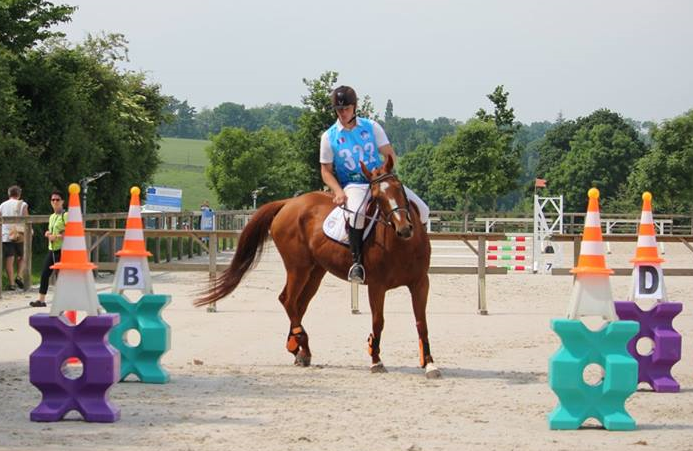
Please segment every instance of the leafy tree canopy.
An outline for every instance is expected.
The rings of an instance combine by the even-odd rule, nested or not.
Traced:
[[[597,110],[589,116],[572,121],[563,122],[548,132],[544,143],[539,147],[540,157],[539,175],[548,180],[551,194],[564,196],[564,205],[567,211],[584,211],[587,204],[587,191],[593,186],[599,188],[605,206],[612,199],[617,198],[636,162],[645,152],[645,146],[634,129],[619,114],[606,110]]]
[[[23,196],[32,206],[32,212],[50,212],[48,198],[52,189],[60,189],[64,192],[69,184],[100,171],[110,171],[109,175],[92,184],[89,191],[89,211],[119,211],[126,205],[130,186],[144,184],[151,180],[158,163],[158,141],[157,128],[161,121],[164,97],[160,95],[158,86],[147,84],[143,75],[116,70],[116,63],[127,57],[126,41],[121,34],[90,36],[80,45],[68,45],[47,28],[54,24],[67,21],[74,8],[54,5],[50,2],[18,0],[0,2],[0,98],[3,106],[0,113],[0,186],[18,184],[23,187]]]
[[[66,5],[56,5],[51,2],[40,0],[0,0],[0,44],[14,54],[19,54],[52,37],[63,37],[63,33],[48,30],[51,26],[70,21],[72,13],[78,8]]]
[[[633,171],[628,180],[628,188],[621,194],[625,201],[622,210],[630,207],[636,209],[640,207],[642,191],[650,191],[653,195],[654,207],[660,212],[688,214],[693,212],[693,157],[693,109],[684,114],[671,120],[666,121],[659,126],[652,126],[651,136],[654,146],[636,163]]]
[[[206,171],[210,184],[224,204],[230,208],[239,208],[252,206],[252,191],[257,190],[257,203],[261,204],[269,200],[290,197],[306,190],[308,183],[307,170],[297,158],[288,133],[282,130],[273,130],[266,127],[256,131],[225,127],[221,132],[213,137],[212,144],[206,149],[210,162]]]
[[[430,188],[433,198],[440,207],[461,209],[467,212],[471,207],[480,205],[488,207],[497,196],[505,190],[508,182],[503,162],[503,157],[506,143],[503,134],[492,122],[473,119],[457,129],[456,133],[445,138],[434,151],[432,160],[433,178]]]

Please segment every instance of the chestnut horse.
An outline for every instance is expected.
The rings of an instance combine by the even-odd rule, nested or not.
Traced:
[[[302,324],[302,319],[327,270],[345,281],[352,261],[349,249],[327,237],[323,232],[322,223],[334,207],[331,194],[320,192],[311,192],[295,198],[271,202],[258,209],[241,233],[233,260],[202,298],[195,301],[196,306],[210,304],[231,293],[238,285],[246,273],[256,264],[264,243],[270,234],[287,270],[287,280],[279,299],[291,321],[286,347],[295,357],[295,365],[310,366],[311,356],[307,333]],[[405,285],[410,290],[419,340],[420,364],[428,378],[440,377],[440,372],[434,365],[430,351],[426,318],[426,308],[429,288],[430,242],[414,205],[410,205],[400,180],[392,173],[392,160],[389,156],[383,166],[371,172],[361,163],[361,168],[369,181],[371,195],[378,207],[377,223],[364,244],[363,260],[372,319],[372,332],[368,339],[368,348],[372,361],[371,372],[387,372],[380,358],[380,342],[384,323],[383,310],[386,290]]]

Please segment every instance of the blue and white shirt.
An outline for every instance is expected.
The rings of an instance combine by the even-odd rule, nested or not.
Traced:
[[[359,161],[363,161],[367,168],[371,171],[381,166],[383,162],[379,148],[390,143],[382,127],[377,122],[363,118],[356,118],[356,126],[350,130],[345,129],[338,120],[321,136],[320,163],[327,164],[332,163],[339,183],[343,187],[349,184],[364,184],[369,183],[360,169]]]

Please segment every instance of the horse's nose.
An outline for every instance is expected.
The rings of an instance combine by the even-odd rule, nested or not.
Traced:
[[[407,239],[411,238],[412,234],[412,226],[410,225],[402,228],[397,231],[397,235],[402,238]]]

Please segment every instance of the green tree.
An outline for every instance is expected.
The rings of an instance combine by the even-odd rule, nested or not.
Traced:
[[[35,158],[23,138],[21,130],[26,117],[27,103],[18,97],[14,70],[19,62],[18,58],[0,44],[0,162],[0,186],[5,187],[18,183],[24,186],[30,181],[36,183],[42,182],[34,179],[33,175],[36,170]]]
[[[693,146],[693,109],[680,116],[664,122],[661,126],[651,126],[653,146],[635,165],[635,169],[628,179],[628,189],[622,194],[625,199],[627,205],[637,210],[641,204],[641,194],[645,191],[652,192],[656,209],[661,212],[690,214],[693,210]]]
[[[476,114],[477,118],[484,121],[493,120],[496,125],[502,132],[510,134],[512,136],[519,127],[515,122],[514,108],[508,108],[508,103],[509,93],[505,91],[503,85],[498,85],[491,94],[487,95],[487,97],[494,105],[494,114],[490,115],[482,108],[479,109]]]
[[[645,152],[645,146],[634,129],[617,113],[602,109],[575,121],[565,121],[546,133],[546,142],[539,146],[540,158],[538,176],[548,180],[550,193],[564,196],[564,206],[567,211],[584,211],[587,204],[587,192],[591,186],[595,186],[600,189],[602,204],[605,208],[625,189],[625,183],[636,162]]]
[[[393,112],[393,104],[390,98],[387,101],[385,115],[385,121],[386,123],[390,121],[394,117]]]
[[[433,172],[433,181],[430,186],[431,197],[437,201],[435,207],[463,209],[465,212],[474,207],[486,207],[492,205],[493,201],[508,185],[505,169],[502,162],[506,144],[504,136],[492,122],[473,119],[458,128],[456,133],[443,139],[439,146],[434,150],[432,162]]]
[[[55,5],[44,0],[0,0],[0,44],[14,54],[19,54],[52,37],[63,37],[64,33],[48,30],[51,26],[70,21],[72,13],[78,8],[66,5]]]
[[[302,97],[302,103],[306,109],[298,120],[298,129],[294,136],[294,144],[299,154],[300,159],[308,169],[309,186],[310,190],[320,189],[323,185],[320,174],[319,151],[321,134],[334,123],[336,117],[331,105],[330,95],[338,78],[338,72],[328,71],[315,80],[303,79],[303,83],[308,87],[308,94]]]
[[[395,151],[399,155],[404,155],[422,145],[426,144],[437,145],[444,136],[454,133],[458,122],[452,119],[440,117],[432,121],[424,120],[426,119],[404,118],[394,116],[386,121],[383,126],[392,145]]]
[[[211,186],[216,192],[220,201],[230,208],[238,208],[252,204],[251,197],[251,191],[261,186],[260,181],[265,174],[266,162],[270,157],[269,153],[262,147],[256,147],[249,132],[243,129],[227,127],[212,138],[212,144],[206,149],[209,159],[206,173]]]
[[[45,200],[53,188],[65,190],[68,184],[99,171],[110,171],[109,175],[98,180],[89,190],[89,211],[120,210],[127,204],[127,194],[130,186],[150,181],[158,163],[158,141],[157,128],[162,119],[162,111],[165,101],[157,86],[146,84],[143,74],[116,71],[116,61],[111,56],[128,54],[120,34],[88,38],[83,44],[72,46],[57,40],[38,48],[28,49],[11,65],[7,80],[12,80],[16,97],[13,109],[12,128],[3,127],[0,137],[0,151],[10,174],[0,171],[0,184],[19,183],[34,212],[45,212],[50,209]]]
[[[285,131],[265,127],[255,133],[260,145],[268,149],[271,159],[267,165],[267,173],[262,183],[268,187],[262,201],[288,198],[310,190],[311,182],[307,165],[301,160],[299,154],[293,144],[291,134]]]
[[[292,146],[289,134],[282,130],[273,130],[266,127],[258,131],[249,131],[244,129],[226,127],[212,139],[212,144],[206,149],[210,162],[206,171],[210,186],[217,194],[219,199],[230,208],[240,208],[252,205],[252,191],[263,186],[257,198],[258,205],[270,200],[289,197],[305,190],[308,183],[307,170],[296,157],[296,153]]]
[[[521,125],[515,122],[514,108],[508,107],[509,93],[505,91],[503,85],[499,85],[487,97],[494,105],[494,111],[493,115],[488,114],[482,107],[477,111],[477,118],[484,121],[492,121],[502,135],[504,143],[503,151],[499,158],[500,167],[504,176],[505,184],[499,187],[496,195],[500,197],[510,193],[519,186],[521,174],[521,156],[523,152],[522,142],[515,140],[515,136]],[[516,202],[516,196],[510,195],[503,199],[495,198],[493,208],[495,209],[499,203],[507,210]]]
[[[433,180],[433,170],[431,164],[434,147],[432,144],[422,144],[412,151],[408,152],[397,160],[398,173],[403,183],[419,195],[425,201],[430,204],[431,202],[430,186]]]
[[[159,133],[165,137],[192,138],[201,138],[195,122],[196,111],[194,107],[190,106],[186,100],[180,101],[174,97],[170,96],[167,99],[167,103],[164,109],[165,122],[160,126]]]
[[[297,128],[297,121],[303,112],[302,108],[288,105],[276,104],[268,104],[264,106],[249,108],[248,111],[251,117],[251,122],[253,126],[252,130],[258,130],[264,127],[268,127],[272,129],[279,129],[294,132]]]
[[[567,155],[570,149],[570,142],[579,127],[576,121],[568,120],[568,121],[561,119],[556,126],[546,132],[544,137],[537,147],[538,155],[538,160],[536,168],[536,176],[540,178],[546,178],[549,173],[559,166],[564,157]]]
[[[514,137],[513,147],[521,149],[520,162],[521,167],[518,182],[518,188],[505,197],[513,211],[531,213],[533,208],[533,195],[535,190],[534,185],[537,174],[537,168],[539,161],[539,146],[544,142],[544,138],[548,131],[556,125],[546,121],[534,122],[529,125],[521,125]]]

